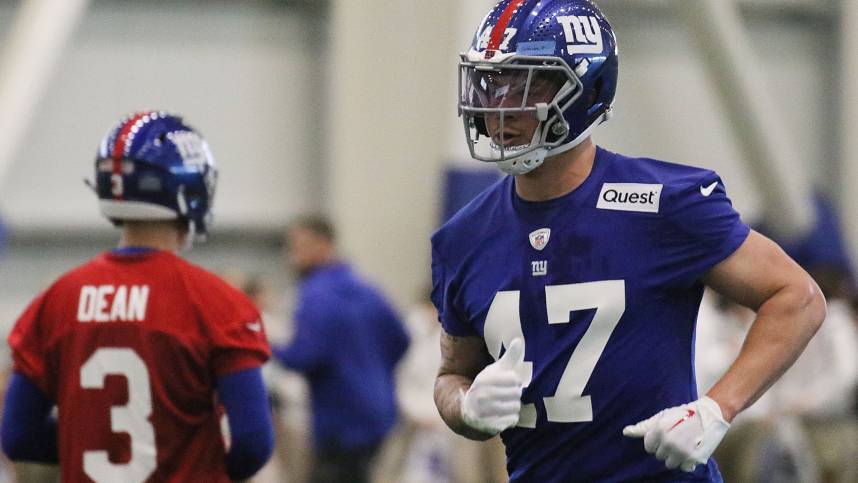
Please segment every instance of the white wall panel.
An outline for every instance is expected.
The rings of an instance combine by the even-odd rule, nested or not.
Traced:
[[[441,196],[440,179],[446,147],[447,123],[457,122],[455,97],[449,95],[449,80],[456,67],[455,53],[460,47],[454,47],[456,0],[433,1],[337,0],[332,7],[331,42],[330,118],[329,157],[330,214],[340,228],[342,248],[361,270],[374,278],[401,304],[410,303],[422,296],[430,282],[429,264],[429,236],[435,228]]]
[[[611,20],[619,38],[620,54],[620,82],[615,108],[616,116],[597,131],[594,137],[599,144],[626,154],[647,156],[714,169],[723,177],[733,201],[746,220],[753,221],[761,214],[760,198],[753,188],[743,155],[731,133],[725,113],[686,31],[675,16],[656,13],[629,15],[618,1],[612,1],[604,9]],[[755,55],[762,60],[760,65],[790,134],[796,137],[800,157],[815,167],[825,166],[834,153],[828,142],[831,124],[827,101],[830,83],[826,73],[820,74],[819,63],[837,62],[830,48],[831,34],[824,23],[786,21],[782,18],[763,19],[748,23],[749,33],[755,46]],[[814,169],[815,174],[823,173],[825,169]]]
[[[842,52],[844,52],[844,61],[842,67],[842,87],[841,98],[844,102],[839,131],[843,144],[841,148],[841,167],[836,172],[843,174],[836,186],[841,195],[839,208],[844,215],[842,221],[846,240],[851,250],[853,265],[858,262],[858,218],[855,213],[858,203],[858,168],[858,119],[858,58],[855,54],[858,50],[858,3],[854,0],[843,0],[841,23]]]
[[[313,172],[319,163],[320,123],[320,67],[316,61],[325,53],[322,19],[296,8],[250,8],[218,1],[211,4],[184,4],[98,3],[88,12],[64,56],[8,180],[0,189],[0,209],[10,225],[24,229],[105,226],[96,211],[94,197],[79,180],[91,174],[93,158],[100,138],[121,115],[140,108],[167,108],[181,113],[208,138],[221,172],[216,203],[216,223],[230,227],[263,227],[282,224],[285,219],[318,201]],[[3,6],[1,23],[6,21],[13,10]]]

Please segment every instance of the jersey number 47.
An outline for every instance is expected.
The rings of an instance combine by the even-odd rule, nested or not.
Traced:
[[[592,321],[573,351],[553,395],[542,397],[549,422],[567,423],[593,421],[591,397],[582,393],[603,351],[625,310],[625,280],[603,281],[547,286],[545,288],[548,324],[564,324],[570,322],[570,311],[597,309]],[[519,312],[520,290],[498,292],[493,300],[485,321],[484,336],[489,353],[497,360],[500,356],[502,346],[507,347],[517,337],[524,340]],[[521,410],[518,427],[536,428],[536,409],[534,404],[524,404]],[[517,368],[527,387],[532,378],[533,363],[526,360]]]

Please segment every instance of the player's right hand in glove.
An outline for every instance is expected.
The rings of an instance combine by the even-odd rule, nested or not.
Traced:
[[[519,412],[521,408],[521,396],[523,385],[523,380],[515,370],[516,366],[523,362],[524,354],[524,346],[522,338],[516,338],[510,344],[506,351],[500,359],[484,368],[476,377],[467,392],[461,398],[462,403],[461,409],[464,422],[472,428],[482,432],[494,435],[517,424],[519,420]]]
[[[716,401],[706,395],[694,402],[663,410],[651,417],[636,424],[628,426],[623,429],[624,436],[634,438],[643,438],[645,450],[664,462],[668,469],[679,467],[686,472],[693,472],[697,465],[706,464],[709,458],[723,438],[730,425],[723,417],[720,407]]]

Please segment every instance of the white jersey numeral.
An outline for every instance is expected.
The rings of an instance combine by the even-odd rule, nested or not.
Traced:
[[[570,311],[597,309],[589,326],[573,351],[561,377],[554,395],[543,397],[548,421],[565,423],[572,422],[586,422],[594,420],[590,395],[583,395],[584,389],[591,376],[600,357],[625,310],[625,283],[622,279],[605,281],[549,286],[545,287],[548,324],[562,324],[570,322]],[[520,291],[502,291],[497,293],[489,309],[484,328],[484,336],[489,353],[497,360],[500,356],[501,347],[508,347],[512,340],[519,336],[524,341],[519,312]],[[518,426],[535,428],[536,413],[534,404],[525,404],[522,409]],[[533,363],[526,361],[516,368],[527,386],[531,382]]]
[[[95,351],[91,357],[81,366],[80,375],[81,387],[85,389],[103,389],[106,375],[119,375],[126,378],[128,389],[128,403],[123,406],[112,406],[110,412],[111,428],[114,433],[127,433],[130,437],[131,458],[127,463],[115,464],[109,461],[108,452],[104,450],[84,451],[84,473],[97,483],[108,482],[142,483],[150,477],[156,468],[157,462],[154,429],[149,420],[152,413],[152,402],[148,370],[144,362],[131,348],[102,348]]]
[[[484,326],[484,338],[489,352],[495,360],[499,359],[502,347],[508,347],[512,340],[520,338],[524,341],[521,325],[519,318],[519,307],[520,291],[502,291],[497,293],[489,309]],[[521,409],[518,426],[522,427],[535,428],[536,422],[536,410],[534,404],[524,404]],[[531,383],[533,362],[525,361],[516,367],[516,371],[522,379],[525,387]]]

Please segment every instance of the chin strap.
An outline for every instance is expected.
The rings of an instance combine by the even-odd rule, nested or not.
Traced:
[[[193,247],[196,237],[195,222],[188,220],[187,224],[188,230],[186,234],[181,247],[180,248],[180,252],[186,252],[190,251]]]
[[[188,231],[181,249],[183,252],[191,250],[195,242],[205,242],[207,237],[206,233],[197,233],[196,224],[191,218],[187,218],[187,223]],[[188,211],[188,205],[184,193],[184,185],[179,187],[177,194],[177,205],[180,211],[181,217],[187,217]]]

